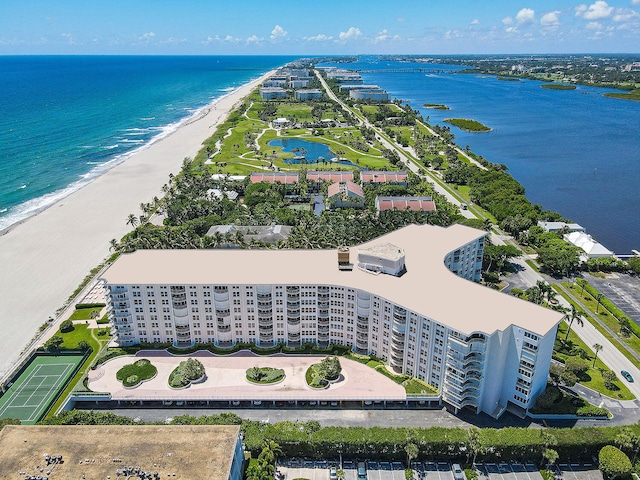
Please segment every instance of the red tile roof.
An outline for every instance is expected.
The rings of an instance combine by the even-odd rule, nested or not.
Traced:
[[[364,199],[364,194],[363,190],[361,186],[350,181],[338,183],[338,182],[329,185],[328,190],[327,197],[331,197],[335,195],[339,194],[343,191],[348,194],[356,195]]]
[[[354,175],[352,171],[308,171],[307,174],[307,180],[313,182],[318,182],[322,181],[329,182],[340,182],[353,181]]]
[[[264,173],[258,172],[253,172],[251,175],[251,183],[253,184],[261,182],[276,183],[280,183],[288,185],[296,184],[299,179],[299,173],[277,172]]]
[[[376,207],[378,211],[390,210],[394,209],[402,210],[425,211],[427,212],[436,210],[436,206],[432,198],[433,197],[376,197]]]
[[[362,171],[361,174],[361,179],[363,183],[377,183],[394,182],[399,183],[407,181],[407,172],[379,171]]]

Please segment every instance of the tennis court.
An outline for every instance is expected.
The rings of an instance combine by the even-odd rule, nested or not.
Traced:
[[[83,355],[65,355],[63,356],[37,356],[20,376],[0,399],[0,418],[16,418],[21,420],[22,424],[34,424],[39,421],[59,393],[84,359]]]

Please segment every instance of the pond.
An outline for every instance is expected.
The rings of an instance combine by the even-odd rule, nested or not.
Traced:
[[[268,146],[282,147],[283,152],[291,152],[295,154],[296,158],[285,159],[284,162],[288,164],[312,164],[321,163],[324,159],[328,163],[337,156],[326,145],[321,143],[312,142],[296,138],[279,138],[268,142]],[[341,160],[330,162],[342,165],[358,166],[347,160]]]

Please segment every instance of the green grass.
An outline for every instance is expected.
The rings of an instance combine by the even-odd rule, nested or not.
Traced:
[[[573,85],[568,85],[553,83],[548,83],[540,85],[542,89],[543,88],[553,90],[575,90],[577,86]]]
[[[594,352],[571,328],[566,346],[563,342],[567,329],[567,324],[563,321],[559,326],[554,348],[554,356],[565,360],[571,356],[567,352],[572,348],[581,348],[588,354],[585,360],[590,366],[584,377],[579,380],[581,384],[601,393],[611,397],[623,400],[631,400],[635,398],[620,378],[615,383],[619,390],[609,390],[604,386],[604,382],[602,378],[602,371],[609,370],[599,357],[595,363],[595,368],[593,365]]]
[[[116,374],[116,378],[123,383],[124,387],[133,387],[138,385],[144,381],[152,378],[157,375],[157,368],[147,359],[139,359],[132,364],[124,365]]]
[[[475,120],[470,119],[458,118],[449,118],[444,120],[444,122],[449,123],[463,130],[471,132],[486,132],[491,131],[491,128]]]
[[[417,378],[413,377],[401,383],[405,389],[407,394],[436,394],[439,392],[435,388],[423,381]]]
[[[537,264],[531,260],[526,258],[525,263],[531,267],[534,271],[539,272],[540,270]]]
[[[312,388],[319,389],[324,389],[329,382],[317,373],[316,364],[311,364],[308,368],[305,373],[305,379],[308,386]]]
[[[97,308],[90,308],[76,309],[69,318],[72,320],[88,320],[92,319],[91,314],[95,311],[98,315],[103,308],[99,307]]]

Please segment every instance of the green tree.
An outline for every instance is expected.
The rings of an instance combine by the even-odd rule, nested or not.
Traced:
[[[91,348],[90,344],[85,340],[80,340],[78,343],[78,349],[85,351]]]
[[[604,297],[605,296],[601,293],[597,293],[599,294],[596,294],[596,299],[597,303],[596,310],[595,314],[599,313],[599,308],[601,304],[601,302]]]
[[[617,379],[616,373],[610,370],[606,370],[601,373],[603,380],[604,386],[609,390],[615,390],[619,388],[614,383]]]
[[[571,312],[565,316],[565,321],[568,323],[567,332],[565,336],[564,343],[566,344],[573,323],[575,320],[577,324],[582,327],[584,324],[583,317],[582,319],[583,312],[577,310],[573,304],[571,306]]]
[[[611,445],[607,445],[600,450],[598,458],[600,469],[608,480],[614,480],[620,477],[625,477],[631,474],[632,468],[631,462],[626,454],[619,449]]]
[[[74,325],[72,321],[73,320],[67,319],[62,322],[59,329],[61,333],[66,333],[70,332],[74,330]]]
[[[134,228],[139,224],[138,219],[133,213],[128,215],[126,224],[131,225],[132,228]]]
[[[558,460],[559,456],[557,451],[553,449],[548,448],[544,451],[543,455],[544,461],[545,459],[548,464],[553,464]]]
[[[63,338],[61,336],[57,335],[53,335],[44,345],[45,349],[49,351],[54,351],[59,349],[60,347],[64,342]]]
[[[405,445],[404,449],[407,456],[407,468],[411,468],[411,463],[414,459],[418,457],[419,451],[418,446],[414,443],[410,442]]]
[[[595,353],[594,359],[593,362],[593,368],[595,368],[595,366],[599,352],[603,349],[603,346],[597,343],[593,345],[593,349]]]

